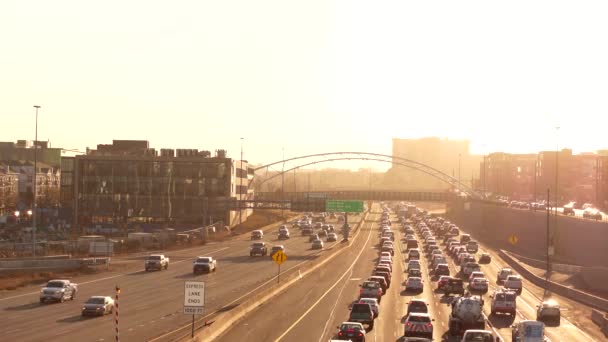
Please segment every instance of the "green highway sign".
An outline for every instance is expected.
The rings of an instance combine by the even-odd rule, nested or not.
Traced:
[[[356,212],[363,212],[364,210],[363,201],[351,200],[326,200],[326,212],[345,212],[349,213]]]

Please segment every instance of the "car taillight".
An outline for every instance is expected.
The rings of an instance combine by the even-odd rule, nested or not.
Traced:
[[[431,327],[431,329],[433,325],[431,324],[433,323],[428,323],[427,326],[427,327]]]
[[[360,289],[360,295],[364,294],[363,293],[363,289]]]
[[[360,331],[358,335],[360,337],[362,337],[363,335]]]
[[[377,292],[378,296],[381,296],[382,294],[382,290],[380,289],[379,288]]]
[[[406,322],[406,326],[410,326],[412,324],[410,322]]]
[[[340,336],[344,335],[342,334],[344,333],[340,331],[338,334]]]

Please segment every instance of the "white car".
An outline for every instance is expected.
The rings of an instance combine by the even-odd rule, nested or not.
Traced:
[[[205,257],[199,256],[193,263],[193,272],[194,274],[201,273],[209,273],[215,271],[216,271],[217,264],[217,260],[212,257]]]
[[[476,278],[485,278],[485,275],[480,271],[475,271],[470,274],[468,281],[471,282]]]
[[[506,280],[508,276],[513,274],[513,271],[509,268],[502,268],[497,275],[497,283],[501,283],[505,281]]]
[[[491,331],[485,330],[470,329],[466,330],[460,342],[494,342],[495,339]],[[496,339],[497,342],[501,340],[498,336]]]
[[[472,290],[484,292],[484,293],[488,291],[489,287],[489,280],[486,278],[481,278],[477,277],[479,278],[474,278],[469,284],[470,289]]]
[[[514,291],[518,294],[521,294],[523,289],[523,283],[521,277],[518,275],[509,275],[505,281],[504,284],[504,288],[510,290]]]
[[[404,337],[423,337],[427,338],[432,339],[433,333],[433,323],[431,322],[435,320],[430,318],[429,314],[425,313],[411,313],[406,319],[404,325]]]
[[[405,289],[406,291],[413,290],[423,290],[423,282],[422,278],[418,277],[408,277],[406,281]]]

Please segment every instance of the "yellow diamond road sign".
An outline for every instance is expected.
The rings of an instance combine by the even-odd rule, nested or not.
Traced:
[[[279,265],[286,261],[287,260],[287,256],[284,252],[279,250],[272,255],[272,259]]]
[[[511,234],[508,239],[509,241],[512,245],[516,245],[518,241],[518,237],[514,234]]]

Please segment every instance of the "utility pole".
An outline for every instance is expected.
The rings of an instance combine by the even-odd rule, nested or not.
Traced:
[[[242,196],[243,170],[243,142],[244,138],[240,138],[241,140],[240,162],[239,168],[236,169],[242,171],[238,172],[240,177],[239,196],[239,206],[238,204],[239,212],[239,226],[242,225],[242,201],[243,197]]]
[[[33,207],[32,220],[33,228],[32,226],[33,238],[33,256],[36,256],[36,241],[37,219],[37,198],[36,200],[37,194],[37,148],[38,150],[37,141],[37,137],[38,115],[38,110],[42,107],[38,105],[34,105],[35,110],[36,114],[35,125],[34,155],[34,163],[33,186]]]

